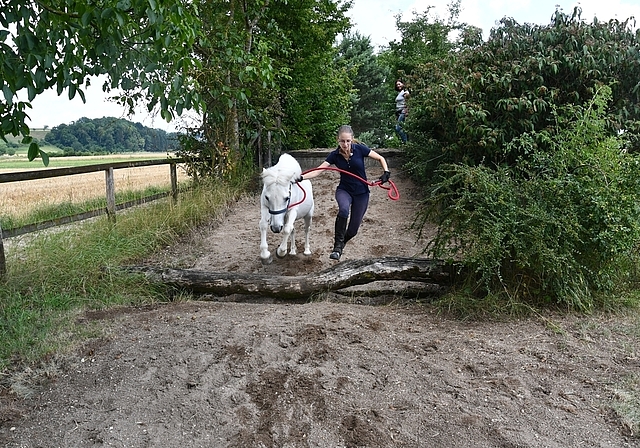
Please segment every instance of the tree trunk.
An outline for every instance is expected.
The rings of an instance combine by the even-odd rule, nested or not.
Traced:
[[[152,282],[163,283],[170,286],[188,290],[197,293],[212,293],[221,296],[235,294],[259,295],[283,299],[299,299],[308,297],[316,293],[337,290],[352,286],[360,285],[382,280],[394,280],[424,282],[445,285],[451,284],[459,267],[439,260],[395,257],[386,257],[378,259],[358,260],[343,262],[323,271],[299,276],[276,276],[263,274],[239,273],[221,273],[184,269],[161,268],[144,266],[136,266],[124,267],[127,271],[144,273]]]

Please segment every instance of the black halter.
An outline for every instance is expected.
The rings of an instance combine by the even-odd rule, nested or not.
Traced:
[[[268,209],[269,213],[272,215],[276,215],[286,213],[289,208],[290,203],[291,199],[291,187],[292,183],[290,183],[289,188],[289,196],[288,196],[285,208],[275,211]]]

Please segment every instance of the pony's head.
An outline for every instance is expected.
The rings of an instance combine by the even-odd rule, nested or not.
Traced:
[[[271,216],[270,223],[271,230],[275,233],[279,233],[284,226],[284,218],[289,206],[291,199],[291,187],[293,182],[300,177],[301,172],[301,168],[298,162],[290,155],[285,153],[281,155],[277,164],[267,169],[263,169],[261,176],[263,184],[263,190],[261,199],[264,206],[268,209]]]

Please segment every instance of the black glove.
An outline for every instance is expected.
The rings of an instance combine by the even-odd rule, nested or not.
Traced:
[[[302,174],[294,181],[298,182],[298,183],[303,181],[303,177]]]
[[[391,173],[389,172],[391,171],[384,171],[383,175],[378,179],[382,182],[380,183],[385,183],[389,181]]]

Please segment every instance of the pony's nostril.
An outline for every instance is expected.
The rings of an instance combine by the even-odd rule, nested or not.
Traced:
[[[276,226],[271,226],[271,228],[272,232],[276,233],[280,233],[282,229],[281,225],[280,227]]]

